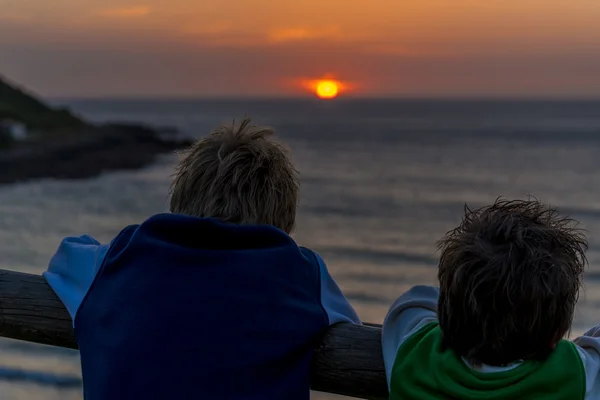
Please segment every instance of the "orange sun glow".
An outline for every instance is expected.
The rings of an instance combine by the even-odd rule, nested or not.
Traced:
[[[321,80],[317,82],[315,90],[318,97],[322,99],[331,99],[337,97],[339,90],[339,83],[335,81],[331,80]]]

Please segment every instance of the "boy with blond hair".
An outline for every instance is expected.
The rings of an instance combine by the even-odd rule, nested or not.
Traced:
[[[81,356],[85,400],[155,399],[308,400],[310,387],[310,367],[313,345],[330,325],[339,322],[359,323],[358,318],[327,271],[324,261],[315,252],[297,245],[289,235],[294,227],[299,190],[296,171],[283,147],[270,139],[273,129],[253,126],[248,118],[238,127],[220,127],[192,146],[176,168],[169,213],[154,215],[139,225],[128,226],[108,244],[101,244],[87,235],[64,239],[44,276],[72,316]]]
[[[463,222],[439,242],[441,253],[438,272],[439,287],[417,286],[402,295],[390,309],[383,326],[383,354],[391,399],[418,400],[442,399],[495,400],[525,399],[568,400],[600,398],[600,330],[598,326],[573,341],[563,339],[570,331],[586,261],[587,241],[574,220],[560,216],[554,209],[545,206],[535,200],[519,201],[498,200],[493,205],[476,210],[466,208]]]

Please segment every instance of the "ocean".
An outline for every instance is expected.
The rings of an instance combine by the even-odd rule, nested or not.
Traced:
[[[588,232],[590,264],[573,329],[574,335],[600,322],[600,126],[600,102],[583,101],[387,100],[131,100],[57,100],[92,121],[126,121],[179,127],[185,134],[199,138],[217,125],[252,116],[256,122],[275,126],[279,138],[289,145],[301,176],[301,201],[295,240],[322,253],[332,274],[365,322],[381,323],[390,304],[405,290],[416,284],[435,284],[437,252],[436,241],[460,222],[465,203],[474,208],[491,203],[499,196],[522,199],[532,195],[577,219]],[[165,154],[152,165],[136,171],[110,172],[89,180],[69,181],[48,179],[0,187],[0,268],[41,274],[63,236],[87,233],[107,242],[126,225],[140,222],[150,215],[167,210],[169,180],[177,155]],[[0,398],[5,399],[81,400],[81,379],[78,352],[4,339],[0,341]],[[312,399],[325,400],[339,397],[315,393]]]

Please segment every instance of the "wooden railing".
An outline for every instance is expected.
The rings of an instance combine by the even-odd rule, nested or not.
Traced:
[[[341,324],[330,328],[315,351],[312,369],[312,390],[376,400],[387,399],[388,395],[380,342],[381,330],[378,325],[358,326]],[[77,345],[72,327],[72,321],[62,303],[41,276],[4,270],[0,270],[0,336],[33,342],[76,349]]]

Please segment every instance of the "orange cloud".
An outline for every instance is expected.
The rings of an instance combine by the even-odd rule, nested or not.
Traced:
[[[277,43],[296,41],[320,39],[337,39],[341,37],[341,34],[339,28],[320,29],[298,28],[286,28],[282,29],[279,29],[268,32],[267,37],[270,42]]]
[[[261,37],[255,33],[242,30],[238,27],[228,22],[218,21],[206,24],[185,26],[178,30],[178,35],[190,43],[194,43],[214,47],[251,47],[261,44]]]
[[[444,49],[439,46],[431,46],[427,47],[423,46],[419,49],[416,49],[415,46],[410,47],[405,45],[393,44],[383,44],[373,43],[375,44],[368,43],[363,48],[363,52],[372,54],[405,57],[452,57],[457,55],[455,51]]]
[[[109,9],[99,11],[97,14],[105,17],[116,18],[133,18],[144,17],[150,13],[150,8],[146,6],[135,6],[131,7],[128,7]]]

